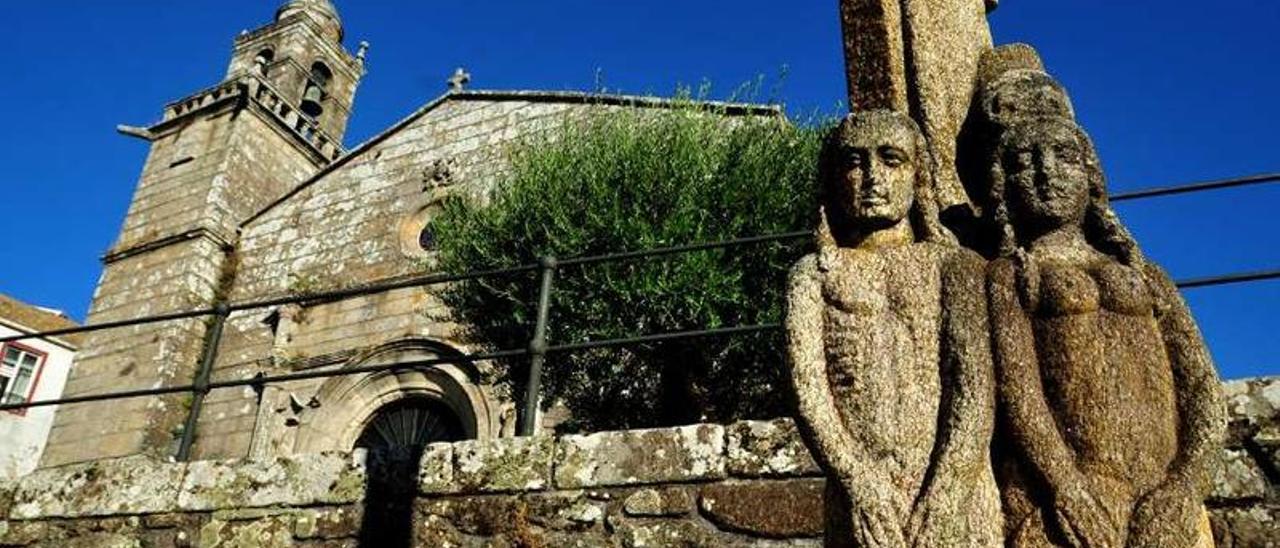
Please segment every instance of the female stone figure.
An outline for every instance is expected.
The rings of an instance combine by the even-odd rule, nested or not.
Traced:
[[[828,473],[827,546],[892,547],[999,546],[1001,526],[999,500],[989,456],[995,400],[982,288],[984,262],[975,254],[956,246],[939,224],[932,186],[931,161],[917,125],[907,116],[889,111],[874,111],[848,116],[825,143],[820,170],[824,212],[818,252],[799,261],[791,274],[786,322],[792,378],[799,405],[799,426],[813,452]]]
[[[1001,258],[990,265],[987,288],[997,376],[1009,448],[999,464],[1011,546],[1154,547],[1173,548],[1198,545],[1209,464],[1218,454],[1223,420],[1216,375],[1194,321],[1166,274],[1143,258],[1108,206],[1101,169],[1090,140],[1069,117],[1048,117],[1017,121],[1002,130],[992,162],[991,211],[1002,231]]]

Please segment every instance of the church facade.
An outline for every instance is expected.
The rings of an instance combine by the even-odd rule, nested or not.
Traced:
[[[87,321],[93,324],[403,279],[431,272],[430,220],[445,197],[459,192],[481,197],[501,177],[506,144],[588,112],[626,108],[665,108],[661,100],[558,92],[462,90],[460,84],[355,149],[343,149],[343,138],[364,69],[365,46],[348,51],[339,14],[329,0],[289,0],[270,24],[238,36],[224,81],[166,106],[162,120],[149,128],[122,128],[122,132],[150,141],[151,148],[118,239],[104,257],[104,267]],[[336,376],[249,388],[213,390],[199,403],[187,394],[60,406],[41,465],[46,467],[140,454],[169,458],[176,453],[191,406],[202,404],[191,459],[263,457],[348,449],[398,435],[393,425],[407,420],[435,440],[482,439],[513,435],[515,416],[512,403],[484,382],[486,365],[461,363],[391,373]],[[203,356],[216,352],[213,381],[345,368],[455,355],[469,351],[431,288],[410,287],[371,295],[234,312],[217,338],[207,317],[154,323],[87,334],[66,388],[65,396],[192,384]],[[733,115],[777,115],[775,108],[732,104],[726,111]]]

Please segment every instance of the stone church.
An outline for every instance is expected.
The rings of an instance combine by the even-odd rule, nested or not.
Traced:
[[[121,128],[124,133],[150,141],[151,148],[118,239],[103,258],[104,267],[87,320],[92,324],[407,278],[430,271],[432,238],[428,224],[441,199],[452,192],[483,193],[502,172],[504,144],[592,110],[669,107],[660,100],[561,92],[464,90],[457,79],[451,90],[353,150],[341,145],[364,69],[365,44],[353,53],[343,45],[344,28],[330,0],[288,0],[267,25],[236,37],[229,67],[222,82],[165,106],[162,120],[147,128]],[[467,353],[440,302],[426,289],[416,287],[357,297],[232,313],[215,349],[208,318],[177,320],[92,333],[84,341],[64,396],[192,384],[203,354],[216,350],[213,381],[362,366]],[[204,399],[191,456],[196,460],[287,455],[351,448],[406,434],[392,426],[406,422],[435,440],[482,439],[513,435],[514,406],[484,382],[484,366],[461,363],[396,373],[339,376],[251,388],[214,390]],[[42,463],[45,467],[140,454],[174,456],[193,398],[187,394],[60,406]],[[730,115],[777,115],[777,109],[731,104]]]

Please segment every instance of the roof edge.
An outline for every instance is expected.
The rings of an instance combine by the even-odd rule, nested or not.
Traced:
[[[329,174],[447,102],[457,100],[520,101],[548,103],[591,104],[645,108],[672,109],[689,104],[721,109],[729,116],[782,116],[784,112],[782,106],[720,101],[688,100],[650,96],[593,93],[576,91],[518,90],[451,90],[429,102],[393,125],[353,148],[238,225],[238,229],[242,230],[268,213]]]

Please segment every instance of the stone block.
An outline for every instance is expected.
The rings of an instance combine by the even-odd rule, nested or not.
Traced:
[[[185,465],[159,462],[143,457],[128,458],[41,470],[20,479],[15,488],[10,519],[25,520],[44,518],[64,518],[98,516],[149,514],[172,511],[185,470]]]
[[[1226,449],[1224,453],[1222,462],[1213,469],[1213,490],[1211,494],[1212,498],[1222,500],[1261,499],[1266,497],[1269,489],[1267,480],[1263,472],[1250,454],[1243,450]]]
[[[633,520],[619,520],[615,527],[618,543],[625,548],[705,547],[725,546],[726,542],[713,530],[699,523],[687,520],[653,519]]]
[[[628,516],[639,517],[671,517],[685,515],[692,511],[694,498],[690,493],[688,489],[676,487],[674,488],[646,488],[635,491],[623,501],[623,510]]]
[[[45,540],[49,537],[49,527],[47,522],[39,521],[6,521],[0,523],[0,545],[9,546],[24,546]]]
[[[0,518],[8,517],[12,508],[15,486],[12,482],[0,483]]]
[[[571,523],[587,526],[593,525],[602,521],[605,515],[604,509],[599,505],[587,500],[579,500],[558,512],[556,517]]]
[[[666,482],[723,479],[726,475],[724,451],[724,427],[717,425],[694,425],[680,428],[656,430],[639,430],[564,437],[560,439],[557,456],[556,487],[564,489],[609,486],[639,485]]]
[[[332,508],[309,510],[303,512],[297,516],[294,526],[294,538],[305,540],[314,539],[328,540],[355,537],[359,535],[363,516],[363,511],[357,506],[348,506]]]
[[[433,530],[435,535],[452,532],[475,537],[518,537],[535,529],[579,532],[594,528],[604,517],[604,510],[598,503],[587,498],[580,492],[564,493],[540,493],[522,496],[508,495],[486,495],[437,498],[420,498],[415,504],[415,525],[421,529]]]
[[[773,421],[743,421],[727,426],[727,468],[730,475],[737,477],[785,477],[822,475],[822,471],[814,460],[800,435],[792,419],[781,419]]]
[[[1273,548],[1280,545],[1280,506],[1268,505],[1257,505],[1249,508],[1228,508],[1212,510],[1210,514],[1217,548]]]
[[[1274,423],[1280,413],[1280,377],[1235,381],[1224,384],[1224,395],[1231,421],[1245,419],[1252,423]]]
[[[459,442],[453,445],[455,464],[453,471],[454,481],[463,492],[485,492],[535,491],[545,489],[550,485],[554,440],[549,437],[531,437]]]
[[[822,536],[824,532],[824,480],[787,480],[783,481],[740,483],[722,483],[705,486],[702,490],[698,506],[706,517],[723,530],[748,534],[768,538],[781,539]]]
[[[418,478],[418,489],[421,494],[439,494],[456,492],[458,487],[454,480],[453,468],[454,452],[453,445],[448,443],[429,444],[425,450],[420,462]]]
[[[276,516],[257,520],[233,521],[212,520],[199,531],[198,545],[202,548],[285,548],[294,546],[292,534],[293,520],[292,516]]]
[[[274,506],[304,506],[353,503],[362,500],[365,489],[365,473],[363,465],[345,453],[325,453],[285,457],[267,460],[211,461],[191,463],[178,498],[179,509],[187,511],[202,511],[237,508],[256,508]]]

